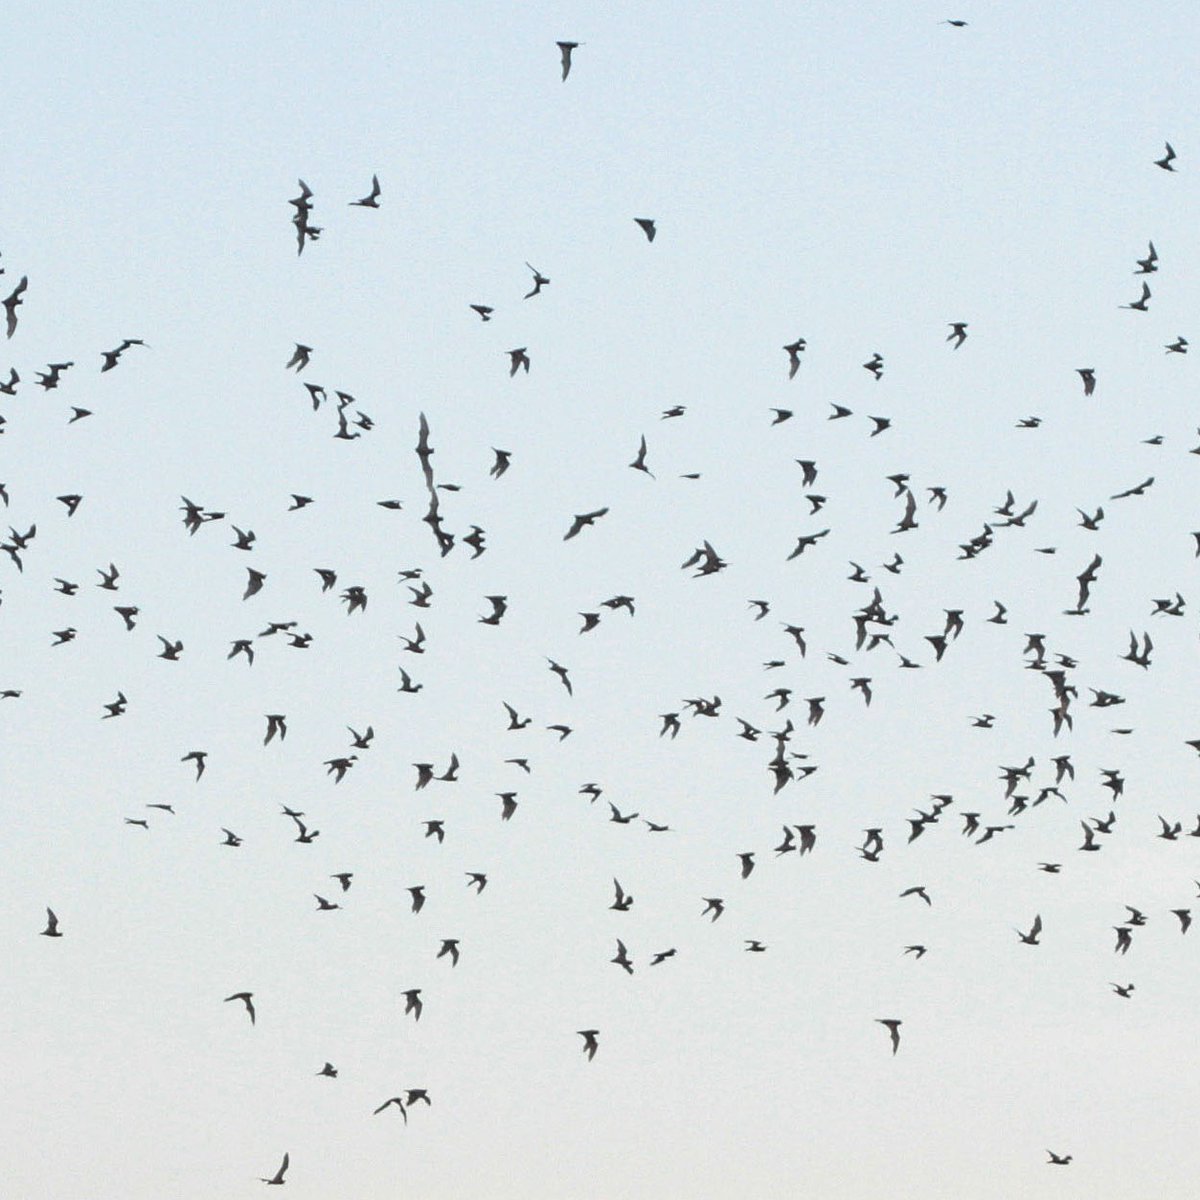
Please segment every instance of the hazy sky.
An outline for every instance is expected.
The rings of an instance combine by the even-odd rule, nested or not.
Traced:
[[[1193,1043],[1198,939],[1170,913],[1197,902],[1197,631],[1195,356],[1164,352],[1200,311],[1195,129],[1198,15],[1185,4],[780,4],[10,5],[0,157],[0,294],[30,280],[0,367],[21,381],[0,403],[0,529],[34,537],[0,564],[0,688],[22,693],[0,702],[0,1049],[10,1103],[0,1149],[0,1192],[27,1200],[255,1197],[289,1151],[288,1197],[589,1200],[814,1195],[835,1200],[1183,1196],[1198,1167],[1180,1118],[1200,1103]],[[1023,651],[1031,632],[1068,660],[1074,728],[1052,735],[1052,682]],[[443,519],[459,544],[439,557],[415,446],[426,414]],[[771,736],[792,718],[792,766],[818,769],[772,793]],[[856,650],[854,616],[879,588],[891,643]],[[305,180],[321,235],[298,256],[291,206]],[[1002,771],[1032,759],[1025,811],[1009,816]],[[370,724],[376,736],[339,785],[325,771]],[[816,826],[813,853],[775,855],[785,824]],[[703,579],[679,567],[706,539],[729,567]],[[374,425],[337,440],[337,389]],[[1082,820],[1117,815],[1097,854],[1079,853]],[[910,844],[908,820],[937,793],[954,801]],[[1128,904],[1147,914],[1126,956],[1112,950]],[[414,790],[418,761],[443,771],[455,753],[459,780]],[[180,497],[223,515],[188,536]],[[1007,829],[985,844],[962,833],[967,812]],[[946,609],[963,611],[964,630],[935,662]],[[1133,632],[1154,642],[1149,670],[1122,660]],[[372,1110],[409,1087],[430,1093],[407,1113]],[[304,651],[263,632],[275,620],[313,637]],[[1077,776],[1036,807],[1065,753]],[[1102,557],[1083,617],[1075,577]],[[268,712],[287,715],[287,739],[263,746]],[[858,855],[867,827],[884,830],[878,863]],[[606,516],[565,542],[572,516],[606,507]],[[70,362],[56,391],[34,383],[49,363]],[[717,696],[717,719],[690,715],[684,701]],[[907,486],[919,527],[894,533]],[[302,374],[283,369],[297,341],[313,348]],[[995,540],[975,558],[959,557],[989,521]],[[492,594],[508,597],[500,625],[482,624]],[[564,83],[556,40],[580,42]],[[367,609],[348,615],[341,591],[365,588]],[[185,643],[179,662],[161,660],[158,635]],[[422,1019],[403,1015],[408,988],[422,988]],[[1008,491],[1027,521],[1000,528]],[[478,558],[460,541],[475,524],[487,533]],[[459,939],[461,963],[435,958],[443,938]],[[320,835],[301,845],[285,804]],[[510,379],[508,351],[520,346],[531,368]],[[379,175],[380,208],[352,207]],[[141,338],[104,374],[101,352]],[[223,1000],[252,991],[258,1020]],[[117,593],[96,587],[110,562],[121,571]],[[793,380],[783,344],[807,344]],[[629,469],[644,435],[651,476]],[[895,1056],[880,1018],[903,1020]],[[529,262],[552,281],[531,300]],[[1180,592],[1183,617],[1150,614]],[[614,876],[635,904],[612,912]],[[64,936],[39,937],[51,906]],[[1100,772],[1126,780],[1115,805]],[[600,1030],[594,1061],[576,1031]],[[610,963],[620,937],[633,975]],[[244,601],[248,566],[267,576]],[[1157,271],[1135,276],[1153,240]],[[632,595],[635,616],[600,605]],[[425,654],[403,650],[421,622]],[[531,724],[509,732],[506,702]],[[1041,945],[1019,942],[1040,914]],[[226,657],[246,637],[256,659]]]

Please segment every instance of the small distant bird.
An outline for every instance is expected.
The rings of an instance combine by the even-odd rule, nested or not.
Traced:
[[[289,1154],[285,1152],[280,1166],[275,1175],[271,1178],[259,1177],[261,1181],[270,1185],[283,1185],[285,1182],[284,1175],[288,1169],[290,1161]]]
[[[1169,142],[1165,142],[1165,157],[1155,161],[1155,165],[1165,170],[1174,172],[1175,168],[1171,165],[1176,157],[1176,154]]]
[[[266,579],[266,574],[253,568],[247,568],[248,577],[247,585],[242,597],[243,601],[247,599],[261,591]]]
[[[904,898],[911,895],[919,896],[927,905],[932,906],[932,901],[924,886],[914,886],[906,889],[900,893],[900,897]]]
[[[237,992],[225,998],[225,1002],[230,1002],[236,1000],[241,1001],[244,1005],[249,1016],[252,1025],[256,1023],[256,1013],[252,998],[253,992]]]
[[[583,528],[590,526],[601,517],[609,512],[608,506],[588,513],[575,515],[568,531],[564,536],[562,540],[570,540],[580,533]]]
[[[1083,382],[1085,396],[1091,396],[1095,389],[1095,373],[1094,368],[1087,368],[1083,369],[1077,369],[1076,373],[1080,376]]]
[[[290,369],[294,367],[297,373],[301,371],[308,365],[312,351],[311,347],[296,342],[294,350],[289,360],[285,365],[285,369]]]
[[[882,1024],[889,1030],[892,1046],[893,1056],[898,1051],[900,1040],[899,1028],[902,1023],[901,1019],[876,1019],[876,1023]]]
[[[1040,914],[1035,916],[1032,926],[1026,934],[1019,930],[1014,930],[1018,933],[1020,942],[1030,945],[1039,945],[1039,937],[1043,927]]]
[[[491,320],[491,316],[494,310],[491,306],[476,304],[471,304],[469,307],[477,313],[483,322],[487,322]]]
[[[633,975],[633,966],[624,943],[619,938],[617,941],[617,953],[611,962],[622,967],[628,974]]]
[[[1180,334],[1174,342],[1165,346],[1166,352],[1184,354],[1188,353],[1188,340]]]
[[[1068,1165],[1072,1160],[1072,1155],[1059,1155],[1052,1151],[1046,1150],[1049,1156],[1048,1163],[1055,1165]]]
[[[618,880],[614,879],[615,899],[610,908],[612,910],[625,912],[631,908],[633,903],[633,896],[624,892]]]
[[[525,265],[533,274],[533,289],[523,298],[530,298],[540,293],[543,287],[548,286],[551,281],[530,264],[526,261]]]
[[[806,348],[806,342],[804,338],[799,338],[794,342],[782,347],[789,356],[789,380],[795,377],[801,363],[800,355]]]
[[[452,966],[457,966],[459,961],[460,954],[459,947],[459,939],[442,939],[440,948],[436,957],[439,959],[448,955],[451,959]]]
[[[527,374],[530,368],[530,361],[525,347],[522,347],[507,351],[510,358],[510,378],[516,374],[519,369],[523,368]]]
[[[326,1061],[320,1071],[316,1073],[319,1076],[333,1078],[337,1078],[338,1072],[331,1062]]]
[[[946,341],[953,341],[955,350],[961,347],[967,336],[966,330],[968,324],[961,322],[955,322],[950,325],[951,333],[947,336]]]
[[[23,298],[24,293],[27,289],[28,281],[27,276],[23,276],[10,295],[2,302],[6,313],[7,336],[10,340],[17,328],[18,320],[15,310],[24,303]]]
[[[584,1038],[584,1045],[583,1050],[590,1062],[594,1057],[598,1048],[598,1039],[599,1031],[595,1029],[577,1031],[579,1035]]]
[[[719,898],[703,898],[705,903],[705,907],[700,916],[702,916],[712,913],[711,921],[714,922],[724,913],[724,901]]]
[[[42,936],[55,937],[59,937],[63,936],[59,928],[59,921],[53,910],[47,907],[46,911],[47,915],[47,928],[40,932]]]
[[[640,227],[647,237],[648,242],[653,242],[656,235],[656,224],[653,219],[641,218],[635,218],[635,223]]]
[[[406,1015],[411,1012],[414,1016],[414,1020],[419,1020],[423,1008],[423,1004],[420,998],[421,989],[416,988],[404,991],[404,995],[406,1002],[404,1013]]]
[[[1142,286],[1142,293],[1139,299],[1130,303],[1121,305],[1118,307],[1144,312],[1148,312],[1148,301],[1151,297],[1151,291],[1148,284],[1143,281]]]
[[[561,59],[562,81],[566,80],[570,72],[572,64],[572,51],[582,44],[570,41],[557,41],[557,45],[560,51]]]
[[[372,187],[369,195],[356,201],[350,202],[350,206],[358,206],[374,208],[379,208],[379,198],[381,194],[380,186],[377,175],[372,175]]]

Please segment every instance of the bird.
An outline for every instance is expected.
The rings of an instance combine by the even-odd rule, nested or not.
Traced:
[[[1052,1151],[1046,1150],[1049,1156],[1048,1163],[1055,1165],[1068,1165],[1072,1160],[1072,1155],[1059,1155]]]
[[[235,993],[225,998],[225,1002],[229,1002],[237,1000],[243,1003],[248,1014],[252,1025],[256,1024],[256,1011],[253,1002],[253,992],[244,991]]]
[[[290,369],[294,367],[297,374],[302,371],[308,366],[312,352],[312,347],[299,343],[295,343],[293,352],[285,365],[285,369]]]
[[[373,208],[379,208],[379,198],[381,194],[381,189],[377,175],[372,175],[372,184],[370,193],[364,198],[350,202],[350,206],[357,206]]]
[[[631,975],[634,973],[632,963],[628,956],[627,950],[625,944],[619,939],[617,939],[617,952],[614,958],[609,961],[619,966]]]
[[[270,1185],[283,1185],[285,1182],[284,1176],[290,1165],[290,1161],[289,1154],[285,1152],[280,1165],[274,1176],[269,1178],[265,1177],[259,1177],[261,1181]]]
[[[526,261],[525,265],[533,273],[533,289],[523,297],[527,299],[539,294],[544,287],[549,285],[551,281],[530,264]]]
[[[18,323],[16,309],[24,303],[24,294],[28,286],[28,277],[23,275],[19,282],[3,303],[6,314],[6,324],[7,338],[11,339],[16,331]]]
[[[1165,142],[1165,153],[1162,159],[1156,160],[1154,164],[1165,170],[1174,172],[1175,168],[1172,164],[1176,157],[1176,153],[1169,142]]]
[[[457,967],[460,955],[458,939],[450,938],[452,939],[442,939],[441,946],[436,957],[440,958],[448,955],[451,959],[451,965]]]
[[[1151,297],[1151,291],[1148,284],[1143,281],[1142,286],[1142,293],[1139,299],[1133,302],[1119,306],[1119,307],[1143,312],[1148,312],[1148,302]]]
[[[472,304],[468,306],[480,316],[482,322],[486,322],[490,321],[494,310],[492,307],[480,304]]]
[[[261,591],[266,579],[266,574],[253,568],[247,568],[248,580],[242,599],[245,600]]]
[[[591,526],[600,518],[608,513],[609,507],[605,507],[587,513],[575,515],[568,531],[561,540],[570,540],[579,534],[583,528]]]
[[[530,368],[530,361],[525,347],[520,347],[506,352],[510,358],[510,378],[516,374],[519,369],[523,368],[527,374]]]
[[[961,322],[955,322],[950,324],[951,331],[945,340],[948,342],[953,341],[955,350],[961,347],[967,336],[967,323]]]
[[[338,1071],[331,1062],[326,1061],[320,1071],[315,1074],[320,1077],[337,1078]]]
[[[724,913],[724,901],[719,898],[703,898],[705,907],[700,916],[703,916],[712,913],[711,920],[713,923]]]
[[[633,903],[633,896],[625,893],[618,880],[614,878],[613,880],[615,892],[615,898],[613,904],[609,906],[611,910],[625,912],[631,908]]]
[[[1076,371],[1083,381],[1084,393],[1085,397],[1090,396],[1094,393],[1096,381],[1094,368],[1083,368]]]
[[[59,927],[59,920],[53,910],[47,907],[46,911],[47,917],[47,927],[42,931],[40,935],[55,938],[64,936]]]
[[[421,988],[413,988],[403,992],[406,1003],[404,1013],[406,1015],[412,1013],[415,1020],[419,1020],[421,1014],[423,1010],[423,1003],[420,998]]]
[[[884,1025],[889,1031],[892,1047],[892,1052],[894,1056],[898,1050],[900,1043],[900,1038],[899,1027],[903,1022],[899,1019],[876,1019],[876,1023]]]
[[[566,80],[570,72],[572,64],[572,52],[581,45],[581,43],[570,41],[558,41],[556,44],[560,51],[561,61],[562,81]]]
[[[647,240],[652,243],[656,235],[656,224],[655,220],[646,218],[634,218],[635,223],[640,227],[646,236]]]
[[[630,468],[638,470],[644,473],[653,479],[654,475],[646,465],[647,446],[644,434],[640,440],[639,448],[634,461],[629,464]]]
[[[407,1113],[403,1099],[399,1096],[393,1096],[385,1101],[373,1110],[373,1115],[377,1115],[383,1112],[388,1108],[393,1106],[397,1108],[406,1124],[408,1119]]]
[[[804,338],[798,338],[795,342],[782,346],[783,350],[789,355],[789,371],[788,376],[789,380],[795,377],[801,364],[800,354],[808,347]]]
[[[1026,934],[1019,930],[1014,930],[1018,933],[1020,942],[1030,945],[1040,945],[1039,937],[1043,927],[1040,914],[1036,915],[1029,931]]]

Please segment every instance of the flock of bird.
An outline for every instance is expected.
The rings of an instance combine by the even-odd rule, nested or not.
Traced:
[[[714,729],[761,748],[760,777],[773,796],[802,782],[820,768],[795,746],[799,733],[852,704],[873,705],[878,681],[896,671],[935,670],[975,625],[1007,626],[1009,608],[998,598],[986,614],[948,607],[940,629],[911,634],[888,605],[887,580],[901,574],[905,562],[898,552],[875,572],[853,561],[847,578],[864,589],[865,602],[847,617],[853,644],[825,651],[825,660],[845,672],[844,696],[798,694],[809,645],[805,627],[779,620],[779,653],[761,667],[788,680],[764,694],[765,716],[729,718],[721,694],[681,698],[653,717],[660,738],[671,741],[710,720]],[[964,810],[952,794],[936,794],[894,833],[885,822],[865,828],[853,853],[875,865],[898,842],[909,846],[956,812],[963,836],[979,846],[1019,830],[1044,803],[1068,804],[1077,766],[1071,752],[1040,760],[1033,753],[1017,764],[1002,765],[992,808]],[[1016,658],[1045,682],[1050,738],[1070,737],[1081,708],[1103,711],[1126,703],[1118,689],[1086,683],[1082,664],[1039,632],[1022,630]],[[431,563],[465,546],[474,560],[488,551],[487,531],[476,523],[458,527],[443,508],[462,488],[434,473],[433,429],[423,413],[415,430]],[[118,595],[103,599],[127,633],[138,631],[143,612],[137,595],[125,596],[123,572],[112,562],[97,567],[92,581],[51,575],[54,593],[71,599],[80,615],[46,634],[55,648],[73,643],[96,616],[87,599],[95,589]],[[43,588],[41,542],[52,514],[24,510],[24,498],[0,483],[0,504],[23,514],[0,545],[9,569],[3,588]],[[1105,767],[1098,774],[1111,799],[1106,813],[1080,818],[1080,844],[1056,846],[1030,868],[1057,875],[1074,853],[1096,854],[1114,834],[1125,781],[1121,769]],[[903,471],[886,477],[896,509],[890,534],[907,535],[941,513],[952,500],[944,484],[918,485]],[[958,545],[957,560],[974,560],[1038,515],[1039,499],[1010,492],[978,521],[980,531]],[[334,412],[332,438],[354,442],[377,427],[351,393],[304,379],[301,396],[313,413]],[[290,618],[231,641],[224,656],[250,667],[268,646],[307,650],[315,635]],[[255,530],[232,524],[227,513],[181,495],[178,505],[185,536],[208,536],[226,522],[235,552],[255,553]],[[426,684],[413,675],[432,641],[418,620],[400,636],[397,693],[411,703]],[[846,851],[820,845],[816,821],[783,824],[766,849],[775,859]],[[314,594],[336,593],[349,618],[366,611],[375,595],[325,564],[315,568]],[[1104,579],[1104,548],[1090,554],[1059,610],[1072,617],[1087,617],[1094,590]],[[368,724],[321,764],[333,784],[343,784],[373,747],[376,729]],[[298,255],[320,239],[314,192],[302,179],[291,205]],[[1156,485],[1153,475],[1078,511],[1080,529],[1099,535],[1108,505],[1135,502]],[[580,637],[618,615],[636,620],[637,598],[619,592],[578,613]],[[462,763],[456,751],[446,760],[413,762],[413,791],[457,783]],[[348,902],[356,872],[339,869],[312,894],[317,914],[334,913]],[[731,564],[704,539],[674,566],[700,580],[718,574]],[[410,606],[428,610],[436,602],[429,564],[398,573]],[[407,1125],[414,1106],[433,1104],[427,1087],[417,1085],[382,1099],[373,1115],[393,1112]],[[821,469],[814,459],[795,459],[808,518],[819,515],[829,499],[816,490]],[[1157,648],[1149,630],[1130,628],[1126,652],[1112,657],[1148,672]],[[40,300],[24,274],[3,300],[9,341],[20,332],[20,307]],[[561,514],[562,542],[582,538],[611,512],[608,506]],[[1123,962],[1148,914],[1124,903],[1113,949]],[[673,831],[669,824],[606,800],[611,823],[641,826],[656,837]],[[152,341],[138,337],[98,352],[100,373],[123,367],[127,350],[151,353]],[[492,448],[487,475],[493,487],[520,464],[520,449]],[[1184,617],[1188,601],[1179,591],[1153,600],[1144,621]],[[717,923],[736,901],[725,895],[697,895],[694,919]],[[304,811],[281,805],[298,844],[311,846],[321,834]],[[803,372],[807,341],[799,336],[784,346],[780,372],[792,381]],[[729,851],[730,879],[747,880],[758,869],[763,850]],[[65,386],[75,361],[64,360],[36,372],[35,383],[47,393]],[[300,376],[320,360],[318,349],[298,341],[280,365]],[[1160,840],[1200,837],[1200,814],[1191,830],[1174,813],[1158,816]],[[905,1018],[889,1014],[873,1018],[888,1035],[880,1051],[900,1055]],[[787,561],[814,552],[834,530],[829,526],[799,532]],[[289,734],[287,712],[263,713],[262,744],[283,743]],[[655,480],[646,435],[631,433],[631,469]],[[478,623],[497,628],[505,621],[511,597],[489,593]],[[156,634],[161,660],[179,662],[192,641],[173,632]],[[1013,928],[1020,945],[1038,948],[1045,929],[1040,911]],[[47,906],[43,937],[57,940],[71,935],[71,915]],[[521,301],[545,303],[552,279],[526,262],[531,282]],[[574,1032],[586,1061],[603,1052],[602,1028],[587,1026]],[[242,602],[252,602],[270,583],[267,571],[247,564]],[[201,784],[210,752],[181,745],[179,759]],[[610,963],[629,976],[642,968],[622,933]],[[257,1025],[255,991],[242,988],[222,997]],[[956,353],[971,343],[969,321],[950,320],[944,341]],[[515,734],[532,727],[534,718],[505,701],[503,731]],[[385,208],[385,192],[375,175],[365,196],[342,204],[370,210]],[[513,821],[520,810],[518,789],[496,790],[500,821]],[[534,361],[528,346],[508,349],[508,377],[530,372]],[[423,986],[402,990],[403,1015],[419,1022],[424,1008]],[[456,968],[463,952],[461,937],[445,937],[432,957]],[[569,666],[543,656],[569,704],[576,688]],[[463,873],[466,887],[481,895],[503,863]],[[132,701],[120,687],[98,715],[104,721],[122,718]],[[1078,373],[1086,399],[1103,384],[1095,368],[1067,365],[1063,374]],[[173,804],[149,803],[155,817],[127,815],[124,823],[149,832],[152,818],[174,816]],[[628,914],[636,897],[613,877],[612,913]],[[423,819],[423,836],[441,845],[448,835],[444,816]],[[31,681],[0,680],[0,699],[17,704]],[[581,42],[560,41],[561,77],[566,82]],[[749,598],[750,621],[764,622],[776,612],[770,599]],[[646,970],[661,967],[680,952],[673,944],[646,953]],[[885,380],[886,358],[876,351],[860,365],[877,383]],[[898,895],[933,908],[937,894],[916,883]],[[57,497],[65,519],[73,518],[86,498],[74,491]],[[1193,920],[1189,897],[1169,912],[1185,936]],[[1159,271],[1158,255],[1152,242],[1134,274],[1140,278]],[[1148,313],[1152,288],[1141,278],[1139,297],[1118,307]],[[222,825],[214,843],[234,851],[243,844],[242,835]],[[504,760],[525,777],[538,768],[534,753]],[[469,296],[463,307],[489,323],[497,310]],[[283,1186],[292,1161],[288,1153],[263,1183]],[[891,417],[868,415],[870,439],[888,434]],[[633,217],[648,246],[659,233],[656,219]],[[562,745],[576,726],[559,720],[543,727]],[[992,730],[997,717],[986,711],[963,722],[977,730]],[[605,794],[601,784],[586,781],[578,791],[592,806]],[[312,496],[293,492],[285,511],[297,513],[315,502]],[[426,904],[426,884],[408,887],[414,915]],[[11,367],[0,394],[15,396],[23,375]],[[1174,173],[1176,153],[1168,142],[1163,157],[1149,162]],[[1165,345],[1167,354],[1187,355],[1189,342],[1181,334]],[[794,418],[794,409],[772,408],[768,429]],[[899,952],[920,961],[932,947],[914,941]],[[765,954],[771,946],[759,938],[745,938],[744,953]],[[1133,999],[1135,983],[1112,981],[1115,997]],[[827,420],[850,420],[855,411],[835,402]],[[686,418],[685,404],[662,410],[662,422]],[[1047,1150],[1049,1165],[1069,1165],[1073,1155]],[[314,1075],[337,1080],[339,1069],[327,1060]],[[71,406],[69,424],[93,415],[87,408]],[[408,502],[385,498],[379,507],[400,512]],[[1036,430],[1042,419],[1028,415],[1018,427]],[[1190,534],[1200,558],[1200,530]],[[1200,737],[1185,744],[1200,753]]]

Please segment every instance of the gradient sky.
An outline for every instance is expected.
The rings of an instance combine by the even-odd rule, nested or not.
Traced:
[[[1,522],[37,532],[17,567],[0,559],[0,685],[22,693],[1,703],[0,1046],[11,1103],[0,1148],[0,1191],[26,1199],[255,1197],[288,1150],[291,1200],[695,1198],[811,1194],[840,1200],[1185,1195],[1198,1164],[1179,1117],[1200,1103],[1193,1043],[1198,944],[1169,912],[1195,902],[1200,842],[1158,840],[1159,815],[1195,827],[1197,491],[1195,357],[1163,353],[1200,310],[1194,144],[1197,13],[1187,5],[763,3],[687,4],[10,5],[0,155],[0,293],[30,279],[5,359],[22,381],[0,404]],[[446,527],[486,529],[486,553],[437,555],[415,450],[420,413],[428,417]],[[1030,632],[1075,661],[1075,729],[1052,737],[1050,686],[1022,653]],[[816,773],[772,795],[769,740],[739,741],[736,717],[773,731],[789,717]],[[1000,771],[1034,757],[1032,792],[1066,752],[1078,771],[1064,795],[1010,819]],[[313,413],[304,381],[353,394],[375,428],[345,443],[329,405]],[[972,561],[957,556],[1011,492],[1037,512]],[[881,589],[895,647],[855,652],[852,613]],[[1080,854],[1080,821],[1114,808],[1099,772],[1117,768],[1128,782],[1101,854]],[[305,179],[322,237],[297,256],[289,203]],[[254,666],[226,653],[273,621],[297,621],[311,648],[256,637]],[[722,709],[662,739],[659,715],[717,694]],[[323,767],[370,723],[377,738],[338,786]],[[415,792],[413,764],[454,754],[461,779]],[[1160,256],[1148,313],[1127,310],[1150,239]],[[784,823],[817,826],[813,854],[774,856]],[[955,802],[910,846],[907,821],[934,792]],[[1103,558],[1086,617],[1064,616],[1092,554]],[[619,593],[637,600],[582,637],[578,614]],[[920,528],[892,534],[904,508],[887,475],[909,474]],[[707,579],[679,567],[707,539],[730,565]],[[982,846],[961,834],[966,811],[1014,828]],[[1112,952],[1127,903],[1148,914],[1127,957]],[[417,567],[434,590],[430,609],[414,608],[397,572]],[[378,1104],[411,1086],[430,1091],[407,1122]],[[187,536],[179,497],[228,515]],[[946,608],[964,611],[964,634],[933,662]],[[1149,671],[1122,660],[1132,630],[1155,641]],[[302,809],[318,840],[299,846],[281,805]],[[48,362],[74,361],[55,392],[33,383]],[[868,826],[885,830],[877,865],[856,853]],[[263,746],[266,713],[287,714],[288,739]],[[101,376],[101,354],[126,338],[144,339]],[[800,336],[808,347],[792,381],[781,346]],[[510,601],[498,628],[478,623],[494,593]],[[296,341],[314,348],[301,376],[283,369]],[[339,591],[364,586],[368,609],[348,617]],[[610,912],[615,876],[636,899],[629,913]],[[158,634],[185,642],[179,663],[158,659]],[[567,543],[573,513],[611,511]],[[564,83],[555,41],[582,42]],[[401,649],[419,619],[429,639],[423,657]],[[233,550],[231,523],[258,535],[252,554]],[[402,1015],[409,987],[424,989],[421,1022]],[[460,965],[434,959],[444,937],[461,939]],[[510,380],[507,351],[521,345],[532,369]],[[260,594],[241,600],[249,565],[268,575]],[[94,586],[110,561],[122,571],[118,594]],[[1090,709],[1091,688],[1121,694],[1123,706]],[[1017,941],[1037,913],[1046,926],[1038,948]],[[610,963],[620,937],[635,961],[632,977]],[[380,209],[351,207],[379,174]],[[494,446],[512,452],[510,472],[490,479]],[[644,435],[653,478],[628,470]],[[224,996],[253,991],[258,1024]],[[877,1018],[903,1019],[896,1056]],[[821,725],[803,724],[811,696],[827,698]],[[1184,618],[1149,615],[1178,591]],[[573,696],[547,668],[547,657],[570,667]],[[502,823],[497,793],[513,790],[520,806]],[[969,322],[961,350],[944,341],[952,321]],[[700,917],[708,896],[727,901],[718,923]],[[445,819],[444,845],[421,836],[430,818]],[[527,261],[552,281],[532,300]],[[791,562],[798,535],[831,532]],[[602,1031],[591,1063],[576,1030]],[[40,938],[49,904],[65,936]],[[533,723],[508,733],[505,701]],[[180,756],[208,751],[202,780]],[[1108,499],[1153,475],[1144,497]],[[781,624],[806,629],[803,659]],[[397,694],[402,665],[424,690]],[[112,605],[140,608],[129,633]],[[1169,139],[1178,171],[1154,167]],[[871,677],[870,708],[848,682]],[[100,720],[120,690],[128,712]],[[650,245],[632,219],[659,222]]]

